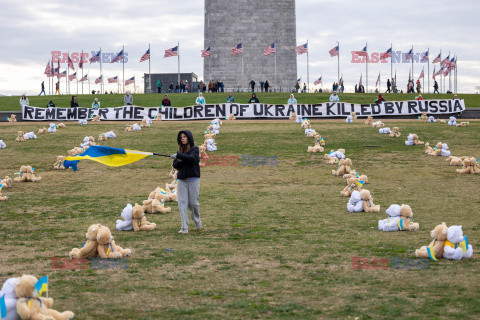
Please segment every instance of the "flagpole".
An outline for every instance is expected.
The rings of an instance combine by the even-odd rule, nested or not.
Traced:
[[[307,41],[307,92],[309,92],[309,51],[308,38]]]
[[[125,92],[125,88],[124,73],[124,66],[125,58],[124,45],[122,45],[122,56],[123,54],[122,63],[122,68],[123,76],[122,74],[123,80],[123,93]]]
[[[454,71],[455,73],[454,72],[455,78],[454,76],[455,88],[455,92],[456,94],[458,89],[457,84],[457,79],[458,81],[457,72],[457,56],[455,56],[455,64],[454,68],[455,67]]]
[[[152,89],[151,76],[151,57],[152,57],[150,49],[150,42],[149,44],[149,55],[150,53],[149,60],[149,93],[152,93]]]
[[[102,77],[101,80],[101,88],[100,92],[102,95],[103,87],[103,81],[102,64],[102,59],[101,46],[100,48],[100,76]],[[89,92],[90,90],[90,80],[89,82]]]
[[[425,83],[424,79],[425,81],[425,77],[423,77],[423,86],[422,84],[423,88],[423,93],[425,93],[425,88],[424,87]],[[422,70],[422,71],[424,75],[424,66]]]
[[[242,86],[242,92],[243,90],[243,86],[246,80],[245,79],[244,61],[244,48],[245,50],[244,44],[244,40],[242,37],[242,83],[243,81],[241,88]],[[247,87],[248,89],[248,86]]]
[[[340,55],[339,42],[337,41],[338,50],[337,61],[337,84],[339,84],[339,78],[340,80],[339,73],[339,69],[340,71],[339,64],[339,59]]]
[[[84,64],[83,57],[83,50],[82,48],[82,53],[81,60],[80,60],[82,64],[82,69],[81,67],[82,71],[82,78],[80,79],[83,79],[83,74],[84,76],[83,69],[84,67],[83,62]],[[82,95],[84,94],[83,87],[83,82],[85,81],[81,81],[82,83]]]
[[[393,45],[391,42],[391,58],[390,56],[391,60],[391,75],[390,79],[393,80]]]
[[[277,54],[275,50],[274,61],[274,93],[277,87]],[[277,43],[275,43],[275,46],[277,46]]]
[[[412,77],[412,81],[414,81],[414,66],[413,51],[413,44],[412,46],[412,59],[411,57],[412,63],[412,74],[411,72]]]
[[[366,61],[365,59],[366,67],[366,89],[365,93],[368,93],[368,49],[367,47],[368,43],[366,43]]]
[[[178,40],[177,46],[177,50],[178,66],[178,80],[179,90],[180,88],[180,49],[179,42]]]
[[[51,94],[51,79],[49,78],[54,77],[51,74],[51,62],[50,60],[48,64],[49,64],[50,73],[49,71],[50,77],[48,78],[49,94],[50,96]]]

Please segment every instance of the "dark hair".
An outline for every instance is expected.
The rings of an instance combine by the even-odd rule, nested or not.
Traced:
[[[188,136],[183,132],[178,136],[178,140],[177,140],[179,147],[179,152],[182,153],[188,153],[190,151],[191,145],[190,147],[190,142],[188,140]],[[184,134],[187,138],[187,144],[182,144],[181,139],[182,141],[181,134]]]

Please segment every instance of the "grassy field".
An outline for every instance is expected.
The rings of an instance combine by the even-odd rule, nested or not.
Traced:
[[[78,102],[81,107],[90,107],[95,97],[99,98],[102,107],[117,107],[123,104],[123,95],[114,94],[110,95],[78,95]],[[70,107],[71,96],[64,95],[62,96],[29,96],[29,102],[31,106],[42,107],[46,107],[48,102],[52,100],[57,107]],[[136,94],[134,97],[134,104],[139,106],[150,107],[157,107],[161,105],[164,94]],[[294,94],[299,104],[306,104],[321,103],[329,100],[330,93],[315,93],[301,94]],[[278,104],[286,104],[289,97],[289,93],[256,93],[261,103]],[[346,93],[340,95],[341,101],[352,103],[373,103],[379,94],[358,94]],[[195,104],[197,94],[169,94],[173,107],[183,107]],[[18,96],[0,97],[0,111],[13,111],[20,110],[19,100]],[[464,99],[467,108],[480,107],[480,96],[475,94],[460,94],[459,97]],[[417,94],[381,94],[387,101],[394,101],[413,100]],[[228,94],[226,93],[207,93],[205,96],[207,103],[224,103]],[[423,94],[424,99],[453,99],[453,94]],[[233,93],[237,103],[247,103],[251,96],[251,93]]]
[[[11,176],[23,164],[32,165],[42,181],[38,183],[18,183],[3,192],[10,200],[0,204],[0,284],[9,277],[25,274],[50,275],[49,295],[55,299],[55,309],[75,311],[77,319],[273,319],[284,318],[307,319],[476,319],[480,313],[479,258],[480,221],[478,217],[480,175],[460,175],[441,157],[427,157],[422,146],[405,146],[404,141],[409,132],[417,133],[422,141],[448,143],[453,155],[479,156],[480,121],[473,121],[465,128],[417,121],[386,120],[387,127],[400,126],[402,138],[391,138],[358,121],[350,125],[342,121],[312,120],[312,127],[326,138],[326,151],[343,147],[359,173],[368,175],[370,182],[364,187],[372,192],[375,204],[381,204],[381,212],[348,214],[346,207],[348,199],[339,195],[346,183],[330,173],[337,166],[324,164],[323,154],[307,154],[307,146],[314,144],[293,121],[225,121],[216,140],[219,149],[210,155],[241,157],[246,154],[278,157],[278,166],[224,166],[202,167],[200,202],[204,229],[198,232],[190,225],[189,235],[179,235],[180,221],[177,205],[170,203],[173,213],[162,215],[147,214],[148,220],[158,224],[155,231],[138,233],[115,231],[115,222],[126,203],[141,203],[154,188],[167,182],[171,161],[166,158],[150,157],[125,167],[111,168],[91,161],[80,161],[78,172],[53,170],[52,165],[57,156],[80,144],[84,136],[115,130],[117,138],[100,144],[148,151],[175,152],[177,131],[186,128],[192,130],[198,144],[208,122],[161,122],[139,132],[125,133],[123,123],[90,123],[84,126],[68,123],[65,128],[22,143],[14,142],[17,130],[30,131],[45,126],[39,123],[0,124],[0,137],[8,146],[0,151],[0,177]],[[81,246],[88,226],[97,222],[110,227],[118,245],[135,250],[125,270],[74,270],[52,269],[52,257],[67,258],[71,248]],[[392,259],[415,259],[414,250],[431,242],[430,231],[443,221],[450,225],[460,223],[474,248],[473,259],[426,261],[427,269],[399,270],[392,268]],[[377,230],[377,220],[386,218],[385,209],[393,203],[410,204],[420,231],[385,233]],[[388,269],[352,270],[353,257],[368,259],[389,259]]]

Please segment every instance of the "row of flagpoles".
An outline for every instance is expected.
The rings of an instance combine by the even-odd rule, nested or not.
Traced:
[[[68,52],[68,65],[65,71],[60,72],[60,63],[58,60],[58,67],[54,69],[53,60],[49,61],[44,72],[47,76],[52,78],[52,90],[53,88],[53,78],[57,77],[58,81],[61,77],[66,77],[66,88],[68,93],[68,84],[67,79],[71,81],[77,79],[77,93],[78,93],[78,82],[82,82],[82,95],[83,93],[83,82],[89,80],[88,75],[83,75],[83,66],[85,62],[83,52],[77,68],[82,70],[82,77],[78,81],[76,72],[69,76],[69,69],[76,70]],[[454,91],[457,92],[456,70],[457,72],[457,56],[450,57],[450,53],[442,60],[441,50],[438,55],[431,63],[440,63],[440,68],[436,71],[434,66],[433,79],[437,76],[443,77],[444,85],[442,85],[445,92],[445,78],[449,75],[449,89],[451,89],[451,72],[454,71]],[[122,60],[123,74],[123,91],[125,90],[125,86],[135,82],[135,77],[125,80],[124,73],[124,67],[125,59],[124,46],[122,50],[112,59],[111,64]],[[100,76],[95,80],[95,84],[101,84],[101,88],[100,92],[104,93],[104,86],[102,69],[101,48],[91,59],[90,57],[89,62],[100,62]],[[309,56],[308,39],[306,43],[295,47],[295,52],[299,55],[306,53],[307,59],[307,90],[309,90]],[[179,52],[180,42],[175,47],[165,50],[164,58],[177,56],[178,60],[178,83],[180,83],[180,56]],[[337,41],[337,45],[329,51],[330,57],[337,57],[337,82],[340,83],[342,79],[340,76],[340,45]],[[368,49],[367,42],[361,51],[354,51],[357,55],[365,57],[366,79],[366,92],[368,92]],[[242,42],[234,46],[230,51],[230,55],[242,55],[242,76],[244,79],[243,39]],[[380,54],[380,60],[391,58],[391,72],[390,79],[396,83],[396,70],[394,78],[393,73],[392,45],[385,53]],[[263,50],[264,57],[274,54],[275,60],[275,75],[274,86],[276,86],[276,44],[272,43]],[[409,81],[414,79],[414,71],[413,46],[406,55],[404,60],[412,62],[411,72],[409,72]],[[428,62],[428,92],[430,92],[430,70],[429,47],[426,52],[422,52],[421,62]],[[149,90],[151,93],[150,48],[150,43],[149,48],[141,58],[139,62],[149,61],[149,82],[150,86]],[[205,58],[210,56],[210,46],[206,49],[201,51],[201,57]],[[108,78],[108,83],[118,83],[118,76],[112,78]],[[314,81],[314,85],[322,84],[322,76]],[[419,76],[418,80],[425,78],[424,69]],[[380,83],[380,72],[376,84],[377,87]],[[361,75],[359,84],[362,84],[362,75]],[[49,94],[50,92],[50,81],[49,83]]]

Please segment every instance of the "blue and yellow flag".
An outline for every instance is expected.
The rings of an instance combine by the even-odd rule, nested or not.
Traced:
[[[39,293],[40,296],[41,294],[42,296],[43,292],[47,292],[48,288],[48,276],[43,276],[45,277],[40,278],[36,284],[35,283],[35,288]]]
[[[5,294],[1,297],[0,298],[0,319],[5,319],[7,315],[7,312],[5,300]]]
[[[135,162],[153,154],[154,153],[149,152],[145,152],[133,150],[116,148],[105,146],[90,146],[86,151],[79,155],[71,157],[66,157],[64,161],[64,168],[71,168],[75,171],[77,171],[77,165],[79,160],[92,160],[104,164],[108,166],[115,167],[121,166]]]

